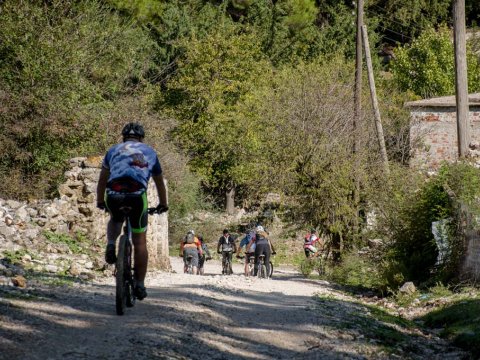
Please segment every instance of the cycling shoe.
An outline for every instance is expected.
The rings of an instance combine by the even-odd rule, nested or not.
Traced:
[[[142,300],[147,297],[147,293],[146,288],[141,286],[137,285],[134,290],[134,294],[137,299],[141,301]]]
[[[108,244],[106,248],[105,257],[105,261],[109,264],[113,264],[116,262],[115,245],[113,244]]]

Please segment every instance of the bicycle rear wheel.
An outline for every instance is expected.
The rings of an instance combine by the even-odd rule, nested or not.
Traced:
[[[266,268],[265,264],[261,263],[259,266],[258,271],[258,277],[261,278],[266,278],[267,276]]]
[[[122,315],[125,313],[127,293],[126,283],[125,279],[126,267],[126,244],[128,240],[126,235],[122,234],[119,240],[117,257],[116,266],[116,311],[117,315]]]
[[[128,241],[126,241],[126,247],[124,267],[125,271],[124,276],[125,281],[126,297],[126,307],[134,307],[136,299],[134,292],[134,288],[135,284],[133,276],[132,261],[132,244]]]

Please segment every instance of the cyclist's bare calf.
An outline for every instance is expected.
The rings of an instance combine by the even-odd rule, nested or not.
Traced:
[[[134,272],[137,283],[143,286],[146,275],[148,262],[148,254],[146,238],[146,232],[139,233],[133,233],[132,238],[134,246]]]

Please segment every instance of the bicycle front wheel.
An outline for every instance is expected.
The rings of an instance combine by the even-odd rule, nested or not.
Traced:
[[[249,262],[248,268],[248,272],[249,276],[254,276],[254,265],[250,263]]]
[[[269,277],[272,277],[273,273],[273,264],[270,260],[269,264],[270,266],[270,270]]]
[[[230,275],[231,273],[231,266],[229,261],[227,260],[226,259],[224,268],[224,272],[226,275]]]
[[[126,251],[126,244],[128,240],[126,236],[122,235],[119,240],[117,257],[116,266],[116,311],[117,315],[122,315],[125,313],[126,303],[126,291],[127,293],[125,277],[126,271],[126,263],[125,259]]]

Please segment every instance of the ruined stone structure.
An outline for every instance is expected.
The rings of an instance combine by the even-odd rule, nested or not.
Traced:
[[[409,102],[405,106],[411,110],[411,120],[410,139],[412,154],[410,165],[415,168],[426,170],[437,170],[443,161],[452,162],[458,160],[458,146],[456,112],[456,101],[455,96],[449,96]],[[480,167],[480,93],[469,95],[469,110],[470,132],[471,139],[469,156],[473,164]],[[480,279],[480,235],[477,229],[465,231],[467,246],[464,262],[462,268],[464,275],[475,280]]]
[[[468,230],[466,233],[467,245],[466,254],[463,265],[462,271],[466,277],[471,279],[477,282],[480,280],[480,234],[479,230]]]
[[[94,270],[101,270],[105,265],[103,258],[103,253],[106,242],[106,226],[108,219],[108,214],[96,208],[96,190],[101,164],[101,157],[90,158],[80,157],[70,160],[70,169],[65,173],[66,181],[59,186],[59,198],[52,200],[43,200],[24,202],[0,199],[0,252],[28,251],[24,258],[24,262],[33,262],[37,270],[53,272],[62,271],[89,274]],[[170,270],[168,239],[168,219],[167,214],[149,216],[147,243],[149,251],[149,267]],[[78,238],[79,235],[89,240],[86,245],[92,256],[74,254],[65,243],[46,241],[46,234],[53,234],[49,237],[68,236],[72,239]],[[158,196],[154,184],[150,182],[148,202],[152,207],[158,205]],[[33,258],[30,254],[34,254],[37,258]],[[44,254],[46,258],[38,258]]]
[[[410,102],[405,105],[411,112],[411,119],[410,140],[412,148],[411,166],[416,168],[427,169],[437,169],[440,165],[442,161],[454,161],[458,159],[458,147],[456,113],[456,101],[454,96],[435,98]],[[471,143],[473,147],[476,144],[480,143],[480,93],[469,95],[469,112]]]

